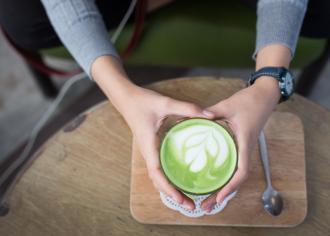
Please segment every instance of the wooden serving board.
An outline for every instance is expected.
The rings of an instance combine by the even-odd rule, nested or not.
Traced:
[[[161,201],[158,193],[154,188],[148,176],[144,161],[133,139],[132,154],[130,205],[131,214],[138,222],[149,224],[203,225],[224,226],[286,227],[290,227],[298,225],[305,219],[307,212],[307,199],[306,186],[304,136],[303,126],[300,118],[293,114],[288,112],[274,112],[268,121],[264,129],[269,153],[271,174],[273,186],[282,193],[284,204],[283,212],[277,217],[272,216],[265,211],[262,206],[261,199],[262,194],[265,188],[265,179],[257,145],[251,158],[249,172],[249,178],[242,186],[234,199],[232,199],[224,210],[218,214],[210,216],[205,216],[198,218],[188,218],[175,211],[168,209]]]

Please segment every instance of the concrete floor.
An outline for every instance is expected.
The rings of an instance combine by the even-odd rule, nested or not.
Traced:
[[[4,40],[2,35],[0,35],[0,141],[0,159],[14,149],[21,141],[25,139],[28,133],[45,110],[49,106],[50,101],[44,99],[31,77],[30,73],[21,59],[8,45]]]
[[[45,111],[51,102],[43,97],[33,80],[31,75],[22,60],[13,49],[11,49],[0,33],[0,160],[14,150],[28,135],[37,121]],[[309,98],[315,102],[325,107],[330,110],[330,61],[327,66],[316,86],[313,92]],[[195,68],[190,70],[185,74],[186,76],[203,75],[209,75],[246,78],[253,69],[236,69],[234,70],[224,69]],[[89,86],[90,82],[86,81],[80,89],[74,88],[75,92],[71,91],[67,99],[74,99],[84,88]],[[63,63],[72,68],[72,64]],[[143,73],[148,74],[148,70]]]

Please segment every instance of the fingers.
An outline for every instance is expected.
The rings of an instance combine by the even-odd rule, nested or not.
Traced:
[[[203,210],[208,211],[208,212],[212,210],[215,204],[223,202],[226,197],[233,192],[237,190],[242,183],[246,180],[247,176],[246,172],[247,171],[238,169],[233,177],[228,184],[219,191],[218,192],[213,194],[209,197],[203,201],[201,206]]]
[[[216,202],[219,203],[223,202],[228,195],[237,190],[242,183],[247,179],[247,171],[239,169],[237,171],[229,183],[222,189],[218,192],[216,198]]]
[[[231,193],[237,190],[240,185],[248,178],[248,173],[249,155],[249,151],[247,142],[245,139],[244,140],[242,135],[238,135],[237,141],[238,143],[238,164],[237,169],[234,175],[227,185],[222,189],[218,192],[216,199],[217,204],[218,203],[223,202],[226,197]]]
[[[241,145],[239,144],[238,164],[237,169],[234,175],[230,181],[219,191],[217,193],[213,194],[209,197],[203,201],[201,207],[206,211],[211,211],[216,203],[220,203],[223,202],[226,197],[233,192],[237,190],[242,183],[248,178],[248,160],[249,152],[246,143],[241,143]]]
[[[204,210],[208,212],[209,212],[213,209],[215,204],[217,203],[216,201],[217,193],[214,193],[211,195],[202,202],[201,207]]]
[[[208,211],[208,212],[212,210],[215,204],[223,202],[223,201],[228,195],[236,190],[239,186],[243,180],[240,175],[240,173],[238,170],[228,184],[216,193],[213,194],[209,197],[203,201],[201,206],[203,210]]]
[[[149,176],[152,181],[154,185],[158,190],[163,192],[165,193],[177,201],[177,202],[182,203],[183,201],[181,194],[170,185],[166,179],[162,176],[162,172],[160,168],[159,154],[158,150],[159,142],[159,138],[156,134],[150,133],[149,134],[145,134],[145,139],[142,140],[141,146],[143,150],[143,154],[145,158]]]
[[[162,192],[174,199],[177,202],[184,205],[188,209],[194,209],[194,204],[192,200],[186,196],[176,189],[175,189],[173,185],[168,182],[163,173],[160,167],[159,154],[158,150],[159,142],[159,137],[155,134],[151,133],[146,135],[142,141],[141,146],[143,151],[141,151],[145,158],[149,176],[152,181],[154,186],[157,190]]]
[[[160,169],[153,169],[149,170],[149,175],[153,183],[156,188],[157,189],[162,192],[169,196],[179,203],[182,204],[183,202],[183,198],[182,194],[178,193],[180,192],[174,188],[166,179]]]
[[[153,169],[155,170],[151,170],[150,176],[152,180],[155,187],[160,191],[164,193],[172,198],[177,202],[181,204],[186,207],[186,208],[191,210],[195,207],[193,202],[191,199],[184,195],[176,189],[169,183],[163,174],[163,172],[159,169]]]
[[[212,112],[215,116],[215,118],[220,118],[227,117],[229,112],[228,111],[229,107],[225,105],[225,100],[222,101],[214,105],[207,108],[208,111]]]
[[[207,118],[212,119],[214,118],[214,114],[206,109],[204,109],[200,107],[195,104],[187,102],[175,100],[173,99],[168,99],[165,106],[167,111],[170,111],[171,114],[176,115],[191,117],[203,117]]]

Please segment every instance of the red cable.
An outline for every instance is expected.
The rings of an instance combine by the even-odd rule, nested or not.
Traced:
[[[130,40],[130,41],[125,49],[121,52],[121,56],[123,59],[124,60],[128,58],[128,57],[136,47],[140,38],[142,34],[146,12],[147,6],[147,1],[145,0],[139,0],[137,5],[135,21],[135,28]]]
[[[30,52],[17,46],[5,31],[0,27],[5,37],[12,47],[31,65],[36,69],[48,76],[54,75],[60,77],[69,77],[81,72],[81,69],[76,70],[72,71],[65,71],[57,69],[45,64],[42,60],[34,55]],[[134,29],[129,42],[124,50],[120,54],[124,61],[129,56],[136,47],[143,31],[145,14],[146,13],[147,1],[145,0],[138,0],[137,2]]]

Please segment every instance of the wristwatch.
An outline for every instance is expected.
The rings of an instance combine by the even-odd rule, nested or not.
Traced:
[[[277,80],[278,80],[280,92],[281,94],[281,98],[279,102],[282,102],[287,100],[293,94],[294,90],[295,83],[293,75],[291,74],[289,70],[284,67],[264,67],[255,72],[250,75],[247,86],[251,86],[255,81],[257,79],[262,76],[268,76],[272,77]]]

